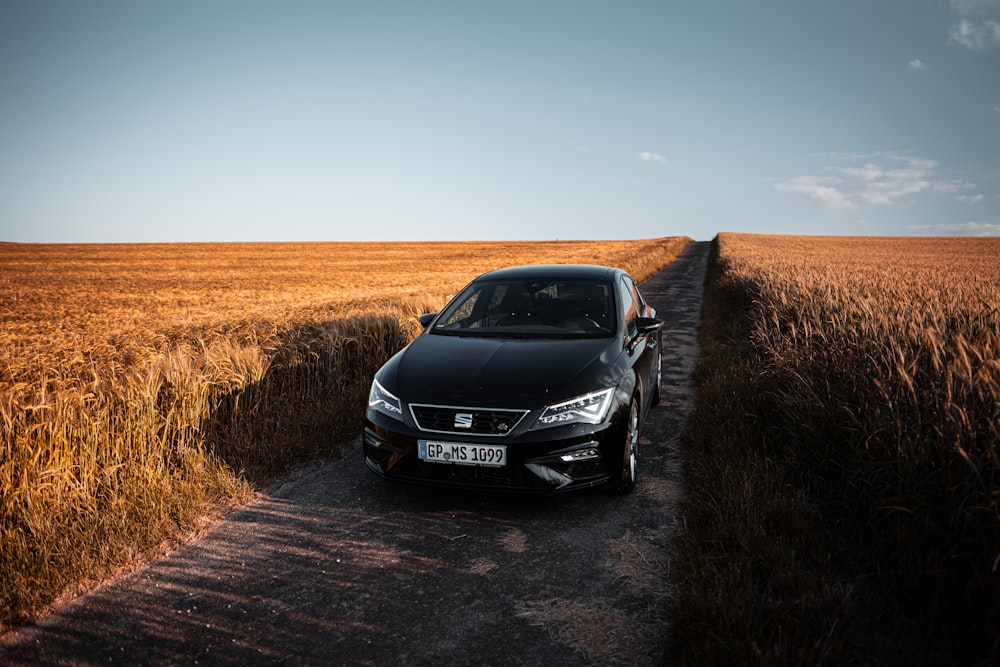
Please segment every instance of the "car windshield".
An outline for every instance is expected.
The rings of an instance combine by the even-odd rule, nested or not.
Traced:
[[[474,282],[453,300],[441,314],[431,333],[447,335],[530,338],[541,337],[575,338],[612,336],[616,329],[615,308],[612,283],[590,280],[484,280]]]

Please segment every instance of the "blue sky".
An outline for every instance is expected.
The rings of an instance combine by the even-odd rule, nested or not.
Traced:
[[[333,1],[220,1],[0,0],[0,242],[91,242],[618,239],[684,235],[708,240],[721,231],[802,234],[901,235],[1000,235],[1000,0],[774,0],[711,2]]]

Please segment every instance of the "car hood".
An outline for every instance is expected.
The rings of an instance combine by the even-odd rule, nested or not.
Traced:
[[[515,339],[449,336],[424,333],[419,336],[385,366],[383,377],[403,401],[444,405],[531,408],[565,399],[617,384],[614,360],[622,351],[618,338],[580,339]]]

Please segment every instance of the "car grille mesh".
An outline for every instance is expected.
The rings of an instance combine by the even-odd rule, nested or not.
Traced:
[[[463,433],[472,435],[500,437],[510,434],[528,411],[523,410],[463,408],[457,407],[414,404],[410,406],[415,422],[422,431],[440,433],[459,434]],[[468,423],[467,427],[460,426]]]

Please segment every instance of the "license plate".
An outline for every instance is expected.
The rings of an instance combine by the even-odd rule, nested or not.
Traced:
[[[454,464],[498,467],[506,465],[506,447],[497,445],[484,445],[418,440],[418,455],[421,460],[432,462],[450,463]]]

